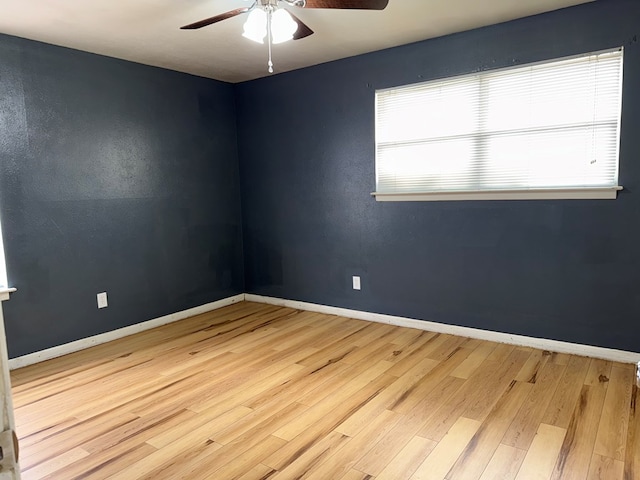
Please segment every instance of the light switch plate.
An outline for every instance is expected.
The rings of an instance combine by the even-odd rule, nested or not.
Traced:
[[[360,277],[358,276],[353,276],[352,279],[353,285],[353,289],[356,290],[361,290],[361,284]]]

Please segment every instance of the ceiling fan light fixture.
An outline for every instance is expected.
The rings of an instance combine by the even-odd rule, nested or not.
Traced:
[[[262,45],[266,36],[268,48],[268,60],[267,64],[269,73],[273,73],[272,45],[282,43],[289,40],[306,38],[314,33],[309,27],[298,18],[283,8],[279,8],[280,1],[289,7],[378,10],[383,10],[388,4],[390,0],[246,0],[252,2],[252,6],[239,8],[181,27],[184,30],[192,30],[201,28],[242,14],[249,13],[245,22],[243,36]]]
[[[250,13],[244,25],[244,29],[243,36],[251,40],[262,44],[267,34],[267,14],[262,8],[255,8]]]
[[[272,13],[271,18],[272,39],[274,44],[277,44],[292,40],[294,35],[298,28],[298,25],[287,11],[283,9],[277,9]]]

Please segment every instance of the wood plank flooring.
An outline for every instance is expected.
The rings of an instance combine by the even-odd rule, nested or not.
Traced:
[[[232,479],[411,480],[640,479],[640,399],[633,366],[283,308],[246,302],[12,372],[17,431],[20,439],[22,476],[25,480],[46,479]]]

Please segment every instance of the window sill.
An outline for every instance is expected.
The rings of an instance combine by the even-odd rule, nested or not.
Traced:
[[[16,291],[18,289],[14,288],[0,287],[0,302],[4,301],[9,300],[10,296],[10,293],[12,293]]]
[[[613,187],[573,188],[547,189],[529,189],[499,190],[469,191],[450,191],[415,193],[386,193],[374,192],[370,195],[375,197],[377,201],[455,201],[502,200],[538,200],[561,199],[616,199],[618,191],[622,190],[623,186]]]

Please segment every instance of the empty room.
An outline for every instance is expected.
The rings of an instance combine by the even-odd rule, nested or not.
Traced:
[[[640,480],[640,106],[640,2],[636,0],[148,0],[144,1],[0,0],[0,358],[1,386],[0,479],[379,480]]]

